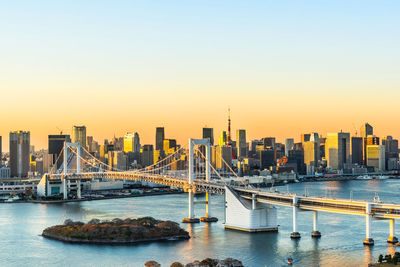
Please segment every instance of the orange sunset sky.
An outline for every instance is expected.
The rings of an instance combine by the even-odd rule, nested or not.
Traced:
[[[326,2],[312,1],[300,4],[284,1],[250,1],[236,4],[229,1],[154,1],[112,1],[55,3],[48,1],[26,1],[25,5],[9,2],[0,9],[0,47],[2,54],[0,65],[0,90],[1,102],[0,133],[3,137],[3,150],[8,151],[8,135],[11,130],[31,130],[31,143],[38,149],[47,147],[47,134],[58,134],[58,128],[69,134],[73,125],[87,125],[87,135],[93,135],[97,141],[123,135],[128,131],[139,131],[142,144],[154,143],[156,126],[165,126],[166,138],[176,138],[182,144],[190,137],[201,138],[201,127],[214,127],[215,140],[227,126],[227,108],[231,108],[233,138],[236,139],[235,129],[247,129],[247,140],[276,135],[278,142],[292,136],[298,141],[301,133],[314,131],[324,135],[342,130],[354,134],[365,121],[374,126],[375,134],[400,137],[399,111],[400,85],[399,18],[397,12],[399,5],[395,2],[383,6],[373,1],[367,1],[360,7],[358,1],[343,1],[341,5]]]

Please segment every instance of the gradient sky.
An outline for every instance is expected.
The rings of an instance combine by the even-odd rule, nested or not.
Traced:
[[[47,134],[57,134],[57,127],[70,134],[72,125],[87,125],[89,134],[101,141],[114,135],[121,136],[127,131],[138,131],[143,143],[154,143],[155,126],[166,126],[166,138],[175,138],[184,143],[188,137],[200,137],[202,126],[213,127],[216,135],[226,127],[227,107],[231,107],[232,129],[245,128],[249,139],[275,135],[280,141],[289,136],[298,139],[302,132],[316,131],[324,135],[328,132],[346,131],[354,133],[353,123],[359,132],[360,124],[367,122],[373,125],[377,135],[392,135],[400,139],[399,109],[400,89],[400,1],[284,1],[159,0],[127,1],[0,1],[0,94],[1,100],[0,135],[4,136],[3,147],[8,151],[8,134],[10,130],[31,130],[31,142],[38,148],[47,147]]]

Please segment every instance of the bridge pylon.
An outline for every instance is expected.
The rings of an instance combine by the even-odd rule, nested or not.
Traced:
[[[371,207],[371,203],[366,203],[365,211],[366,215],[365,214],[366,224],[366,237],[363,241],[363,244],[369,246],[370,246],[374,245],[374,241],[372,237],[371,236],[371,224],[372,220]]]
[[[297,203],[298,198],[297,196],[293,196],[293,214],[292,218],[293,222],[293,231],[290,236],[293,239],[297,239],[301,238],[301,236],[297,229],[297,214],[298,210]]]
[[[390,234],[387,240],[388,243],[392,243],[393,244],[398,243],[398,239],[395,235],[395,221],[394,219],[390,219],[389,222],[390,230]]]

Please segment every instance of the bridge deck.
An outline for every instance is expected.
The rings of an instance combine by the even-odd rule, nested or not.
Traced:
[[[366,215],[366,204],[371,203],[371,215],[379,219],[396,219],[400,218],[400,205],[387,203],[373,203],[366,201],[341,199],[301,196],[296,196],[298,200],[296,205],[300,210],[321,211],[346,214],[361,215]],[[208,192],[216,194],[224,194],[226,185],[219,182],[207,182],[203,180],[196,180],[190,185],[187,178],[182,178],[156,174],[148,174],[133,171],[129,172],[91,172],[78,174],[74,173],[67,174],[65,178],[71,180],[88,180],[96,178],[114,179],[121,180],[129,180],[147,182],[181,188],[187,191],[191,189],[195,192]],[[242,198],[251,199],[254,193],[258,202],[282,206],[293,207],[293,200],[294,194],[287,194],[277,193],[240,187],[232,187]],[[48,174],[49,180],[60,180],[65,177],[61,174]]]

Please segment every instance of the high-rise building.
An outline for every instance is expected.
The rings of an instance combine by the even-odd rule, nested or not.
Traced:
[[[383,145],[368,145],[366,146],[367,158],[367,166],[372,167],[374,167],[375,172],[376,171],[385,171],[385,146]]]
[[[165,138],[164,127],[157,127],[156,130],[156,138],[155,142],[156,148],[154,149],[162,151],[163,149],[163,142]]]
[[[153,163],[154,158],[153,153],[153,145],[144,145],[141,150],[140,153],[140,162],[142,166],[142,167],[146,167],[152,165]]]
[[[363,157],[364,165],[367,165],[367,160],[366,155],[367,151],[366,150],[367,142],[366,140],[369,135],[373,135],[373,128],[370,124],[366,123],[362,125],[360,129],[360,135],[363,139]]]
[[[276,138],[274,137],[264,137],[266,138],[262,138],[262,143],[263,141],[264,148],[268,148],[275,149]]]
[[[266,150],[259,151],[260,165],[260,170],[268,169],[273,166],[275,166],[277,161],[276,154],[276,150],[270,149],[264,149]]]
[[[310,137],[306,139],[309,141],[304,141],[302,144],[304,152],[304,163],[308,166],[312,166],[317,167],[320,159],[320,142],[318,133],[312,133],[310,134],[306,134]],[[301,135],[304,136],[306,135]]]
[[[30,167],[30,132],[20,131],[16,131],[14,132],[10,132],[10,136],[9,140],[10,144],[10,161],[11,177],[27,177]]]
[[[67,142],[71,142],[70,136],[68,135],[48,135],[48,152],[50,155],[51,160],[51,164],[53,165],[57,163],[57,169],[62,165],[63,161],[63,154],[62,152],[64,147],[64,143]]]
[[[351,137],[351,163],[361,165],[363,165],[363,138],[361,137]]]
[[[385,146],[385,169],[388,170],[394,170],[398,169],[399,151],[398,144],[398,140],[392,138],[394,137],[391,136],[385,136],[381,138],[381,144]]]
[[[229,171],[229,167],[231,166],[232,162],[232,147],[230,146],[213,146],[212,149],[212,160],[215,165],[216,168],[219,169],[226,171]]]
[[[214,141],[213,128],[203,128],[202,131],[202,138],[204,139],[209,138],[210,142],[211,147],[212,146],[214,145]]]
[[[243,158],[247,157],[247,152],[246,135],[246,131],[243,129],[239,129],[236,131],[236,135],[237,143],[236,141],[237,149],[237,157],[239,158]]]
[[[177,148],[177,143],[175,139],[164,139],[163,146],[163,150],[165,154],[166,155],[175,153],[175,152]]]
[[[369,135],[373,135],[373,128],[370,124],[366,123],[361,126],[360,133],[361,137],[365,138]]]
[[[327,161],[327,166],[333,169],[338,170],[342,170],[345,163],[350,163],[351,160],[350,155],[350,133],[345,133],[341,132],[339,133],[328,133],[325,145],[325,157]]]
[[[128,153],[129,152],[139,152],[140,150],[140,141],[139,134],[136,132],[128,132],[124,137],[124,141],[123,148],[124,152]]]
[[[294,139],[292,138],[286,138],[285,141],[285,156],[288,157],[289,155],[289,151],[292,150],[293,150],[294,146]]]
[[[218,141],[218,145],[221,146],[227,145],[227,136],[226,131],[221,131],[220,137],[219,137]]]
[[[73,126],[72,133],[72,140],[74,143],[78,143],[84,148],[86,148],[86,126]]]

